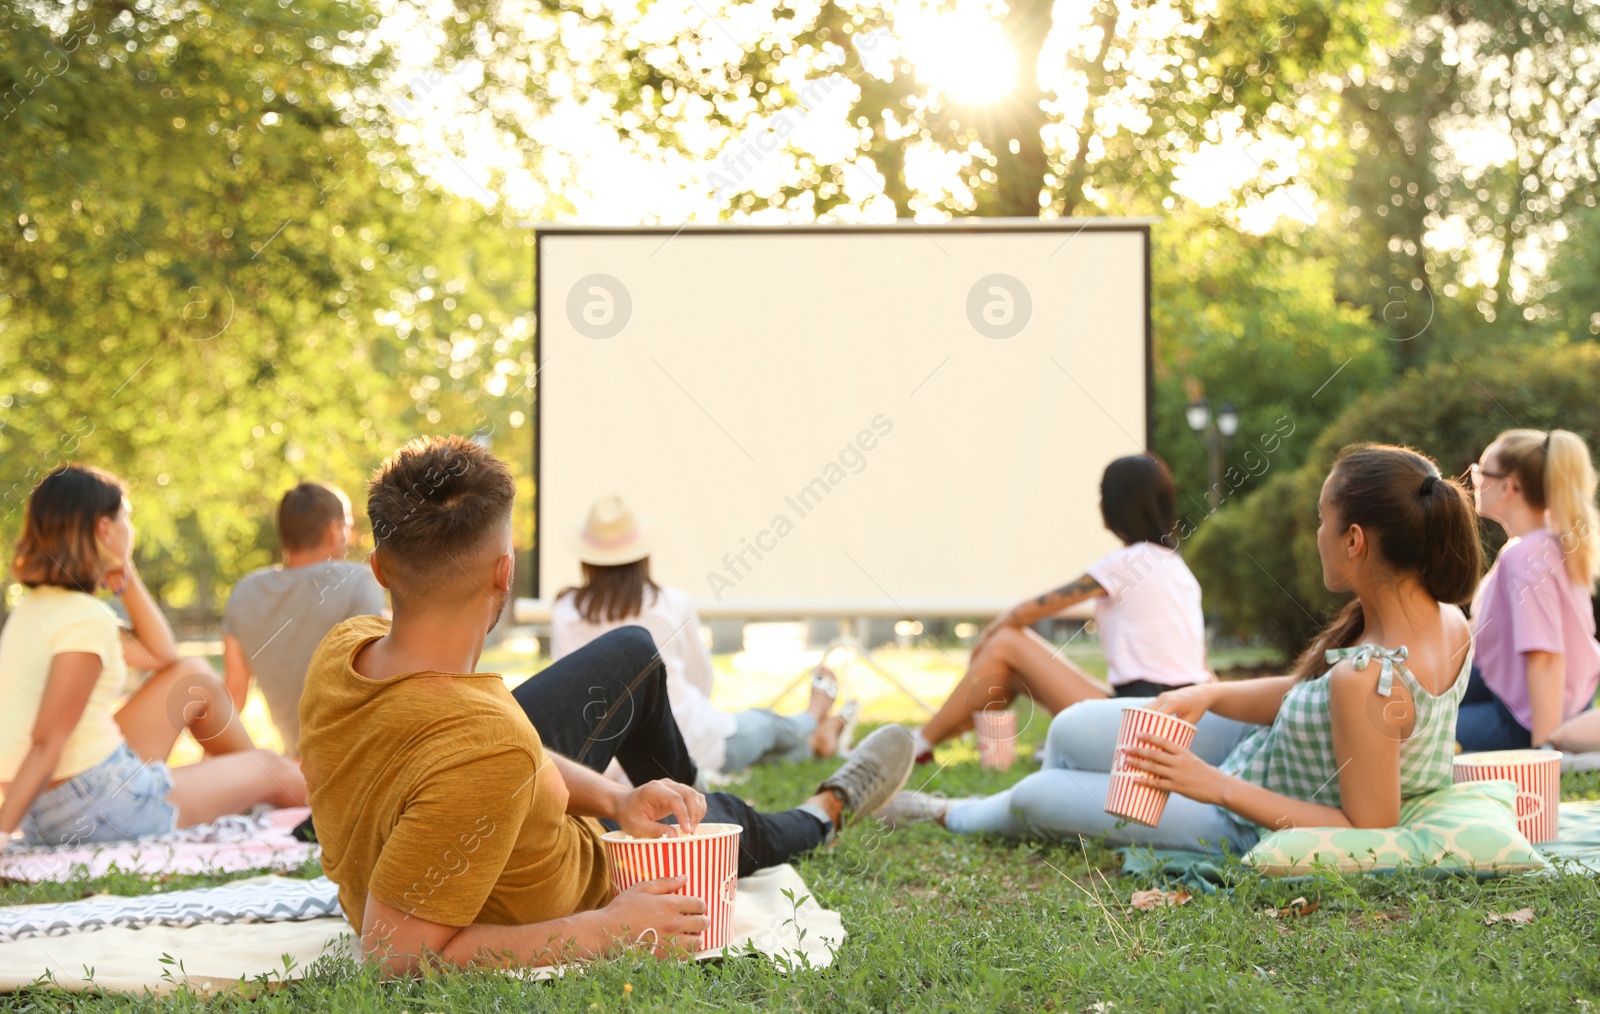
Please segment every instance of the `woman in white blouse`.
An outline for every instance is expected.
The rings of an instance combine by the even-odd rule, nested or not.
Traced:
[[[679,589],[657,586],[649,577],[649,536],[638,517],[616,496],[598,500],[572,546],[583,567],[584,584],[558,593],[551,614],[551,656],[558,660],[618,626],[639,625],[650,632],[665,665],[670,705],[688,750],[701,772],[736,772],[754,764],[833,756],[839,749],[845,726],[854,724],[855,701],[847,704],[842,714],[830,714],[839,689],[831,673],[820,669],[814,676],[808,710],[795,715],[783,715],[761,708],[732,713],[721,711],[712,705],[713,673],[711,661],[700,636],[700,620],[689,596]]]

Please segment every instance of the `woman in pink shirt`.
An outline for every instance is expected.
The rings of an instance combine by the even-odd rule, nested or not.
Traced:
[[[1115,458],[1102,473],[1100,507],[1105,527],[1125,544],[1090,565],[1079,579],[1013,607],[986,627],[972,649],[967,671],[936,714],[912,734],[919,764],[933,761],[933,747],[973,728],[973,712],[1006,707],[1022,692],[1052,716],[1081,701],[1117,697],[1155,697],[1171,689],[1215,680],[1207,664],[1200,586],[1176,549],[1179,540],[1174,485],[1167,465],[1148,452]],[[1091,598],[1095,602],[1096,620],[1109,679],[1103,684],[1028,627]]]
[[[1595,502],[1597,477],[1583,438],[1566,430],[1541,431],[1521,429],[1502,432],[1471,468],[1478,513],[1502,525],[1510,538],[1478,589],[1473,605],[1475,663],[1457,721],[1457,740],[1466,752],[1565,744],[1589,717],[1563,728],[1591,706],[1600,678],[1600,650],[1590,596],[1600,575],[1600,515]]]

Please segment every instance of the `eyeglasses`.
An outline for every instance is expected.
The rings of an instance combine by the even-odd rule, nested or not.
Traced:
[[[1508,478],[1508,474],[1491,473],[1476,462],[1469,466],[1468,472],[1474,486],[1481,486],[1484,479],[1497,480]]]

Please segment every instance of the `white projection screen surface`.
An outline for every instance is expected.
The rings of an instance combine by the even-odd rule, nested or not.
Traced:
[[[1118,542],[1103,527],[1098,507],[1098,479],[1109,460],[1147,448],[1150,410],[1149,222],[1142,220],[993,221],[939,225],[629,228],[539,226],[536,236],[535,596],[547,599],[582,577],[572,542],[594,500],[615,493],[649,519],[654,580],[689,591],[705,612],[750,615],[980,615],[1070,581]]]

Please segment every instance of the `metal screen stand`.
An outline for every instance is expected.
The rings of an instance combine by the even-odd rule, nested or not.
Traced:
[[[855,634],[855,620],[841,617],[838,621],[839,632],[825,647],[817,666],[825,666],[834,651],[848,651],[875,672],[883,681],[912,700],[916,705],[931,715],[938,710],[924,701],[908,688],[903,681],[880,663],[865,644]],[[776,695],[768,707],[773,708],[785,697],[809,679],[810,669],[795,678]],[[841,679],[840,697],[845,696]]]

